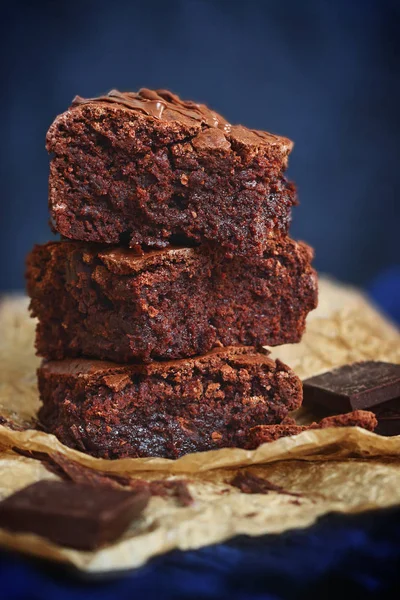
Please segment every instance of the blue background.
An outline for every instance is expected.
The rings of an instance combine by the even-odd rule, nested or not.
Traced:
[[[45,133],[53,118],[68,107],[74,95],[92,96],[114,87],[132,91],[142,86],[170,88],[185,98],[206,102],[233,122],[288,135],[297,143],[291,157],[289,175],[298,184],[301,206],[294,211],[292,236],[304,239],[316,248],[316,268],[366,287],[382,272],[399,265],[399,243],[400,205],[398,198],[400,119],[399,35],[400,3],[395,0],[279,0],[168,0],[136,1],[106,0],[15,1],[2,4],[0,23],[3,67],[0,106],[2,142],[0,146],[1,190],[0,241],[2,253],[0,284],[2,289],[23,288],[23,259],[34,243],[49,240],[47,201],[48,158],[44,148]]]

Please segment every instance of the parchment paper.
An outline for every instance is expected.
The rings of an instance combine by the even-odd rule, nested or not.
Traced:
[[[176,461],[158,458],[109,460],[96,459],[65,447],[53,436],[35,430],[35,415],[39,405],[35,371],[40,361],[33,352],[34,321],[27,316],[27,299],[18,297],[5,299],[0,305],[0,414],[4,423],[0,428],[0,499],[40,479],[58,479],[40,460],[19,455],[13,449],[49,454],[57,452],[80,464],[99,471],[148,480],[178,478],[186,480],[194,500],[191,506],[183,507],[173,498],[153,497],[141,519],[133,523],[118,543],[95,552],[83,552],[60,547],[34,535],[11,533],[0,529],[0,545],[20,551],[71,564],[86,572],[101,573],[140,566],[153,556],[175,548],[192,549],[224,540],[239,534],[255,536],[267,533],[278,533],[293,528],[310,526],[320,516],[333,511],[351,513],[400,504],[400,437],[385,438],[358,428],[312,430],[262,446],[254,451],[230,449],[187,455]],[[307,331],[300,344],[273,349],[273,355],[288,363],[303,379],[336,366],[363,359],[384,360],[400,363],[400,337],[396,328],[376,311],[360,293],[323,279],[320,285],[320,307],[309,316]],[[246,494],[229,484],[240,467],[281,487],[285,493],[272,491],[266,494]],[[313,416],[301,409],[297,416],[299,422],[308,422]]]

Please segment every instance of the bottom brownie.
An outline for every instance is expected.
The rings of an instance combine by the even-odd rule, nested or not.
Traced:
[[[214,350],[203,356],[190,359],[142,365],[119,365],[109,362],[82,360],[71,360],[44,362],[38,372],[39,388],[43,404],[38,415],[44,428],[55,435],[65,444],[98,457],[112,458],[156,456],[176,458],[187,453],[233,446],[246,447],[248,432],[253,426],[280,423],[290,411],[299,407],[302,400],[302,388],[300,380],[287,366],[250,347],[231,347]]]

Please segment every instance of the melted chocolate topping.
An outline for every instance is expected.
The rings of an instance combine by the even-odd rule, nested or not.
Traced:
[[[156,119],[168,121],[179,120],[179,118],[189,119],[207,127],[219,129],[230,139],[234,139],[245,144],[258,145],[263,142],[268,144],[279,143],[287,153],[292,149],[293,143],[286,138],[262,131],[248,129],[238,125],[231,125],[220,115],[203,104],[199,104],[191,101],[183,101],[178,96],[167,90],[152,90],[143,88],[136,92],[121,92],[117,90],[112,90],[106,95],[88,99],[76,96],[72,103],[72,108],[83,104],[100,103],[107,103],[116,104],[152,117]]]
[[[208,109],[205,105],[195,103],[191,101],[183,101],[176,95],[166,90],[158,90],[156,91],[145,88],[141,88],[138,93],[130,92],[120,92],[117,90],[111,90],[107,95],[86,99],[76,96],[72,102],[72,106],[89,103],[98,102],[106,102],[120,104],[130,109],[139,111],[158,119],[162,119],[165,110],[169,110],[200,122],[204,123],[210,127],[215,127],[220,129],[226,133],[229,133],[231,126],[224,118],[217,113]]]

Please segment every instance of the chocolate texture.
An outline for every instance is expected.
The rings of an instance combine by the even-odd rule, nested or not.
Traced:
[[[303,382],[304,398],[304,404],[322,406],[333,412],[347,412],[348,410],[367,409],[396,398],[400,397],[400,365],[375,361],[364,361],[350,364],[308,379]]]
[[[400,397],[372,408],[378,420],[378,424],[376,429],[376,433],[386,436],[393,436],[400,435]]]
[[[228,123],[223,117],[203,105],[184,101],[168,91],[144,89],[137,93],[111,91],[108,95],[87,99],[76,97],[69,110],[56,118],[47,135],[47,149],[52,156],[49,185],[49,203],[54,229],[69,239],[162,248],[178,238],[184,243],[220,244],[227,255],[262,255],[271,236],[280,236],[287,233],[291,216],[291,207],[297,202],[295,188],[283,177],[292,143],[286,138]]]
[[[38,415],[45,430],[56,435],[64,444],[99,457],[110,458],[155,456],[175,458],[187,453],[232,446],[241,447],[246,445],[249,429],[257,425],[281,422],[291,410],[300,407],[302,396],[301,382],[287,366],[250,347],[234,347],[214,350],[204,356],[183,360],[134,365],[121,365],[101,361],[69,360],[44,363],[38,372],[39,389],[43,405]]]
[[[301,341],[307,315],[317,304],[317,277],[310,264],[313,252],[304,244],[287,239],[279,241],[271,240],[263,257],[227,259],[223,253],[203,246],[195,248],[173,248],[136,255],[133,250],[71,242],[57,242],[35,247],[28,259],[27,279],[32,315],[38,317],[36,344],[39,355],[55,360],[80,356],[124,362],[132,362],[181,358],[203,354],[213,347],[235,345],[276,345]]]

